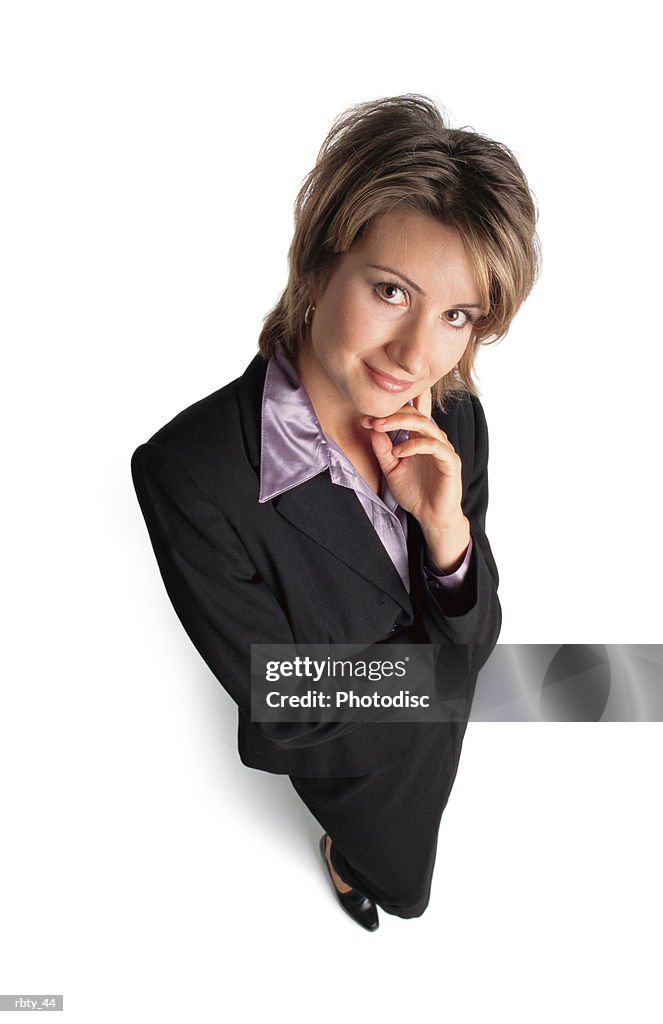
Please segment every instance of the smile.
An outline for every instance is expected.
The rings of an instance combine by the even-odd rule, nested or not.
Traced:
[[[403,381],[376,370],[368,364],[365,363],[369,376],[374,383],[383,390],[392,393],[401,393],[411,388],[415,382]]]

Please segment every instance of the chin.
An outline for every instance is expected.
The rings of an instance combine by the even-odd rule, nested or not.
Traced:
[[[364,415],[372,417],[386,417],[392,415],[404,406],[409,401],[408,397],[400,396],[386,396],[383,398],[372,396],[368,397],[361,403],[356,406],[363,416]]]

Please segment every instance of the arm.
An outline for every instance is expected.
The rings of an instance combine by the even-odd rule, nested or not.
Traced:
[[[452,571],[444,571],[435,563],[431,556],[430,552],[427,547],[424,563],[424,566],[428,580],[446,590],[451,590],[462,582],[467,573],[471,556],[473,544],[471,537],[470,538],[469,544],[461,563],[458,568]]]
[[[224,687],[246,717],[250,718],[251,692],[251,644],[294,644],[295,640],[286,614],[271,591],[258,575],[238,535],[219,510],[208,501],[187,471],[167,449],[149,441],[134,452],[131,463],[133,482],[165,587],[177,615],[192,642],[214,675]],[[362,722],[347,721],[335,723],[254,723],[274,745],[289,749],[315,745],[356,729]]]
[[[501,610],[497,594],[499,578],[497,569],[485,531],[485,520],[488,501],[488,431],[484,412],[479,400],[472,395],[467,426],[474,435],[473,448],[464,453],[464,458],[471,460],[471,472],[461,500],[463,514],[468,519],[472,541],[467,573],[459,586],[447,592],[430,579],[425,570],[425,547],[422,543],[420,575],[424,622],[431,639],[446,643],[468,645],[468,662],[472,672],[478,671],[485,662],[497,642],[501,624]]]

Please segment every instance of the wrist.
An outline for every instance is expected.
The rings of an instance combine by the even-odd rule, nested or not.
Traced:
[[[469,520],[461,511],[458,516],[443,523],[437,522],[432,526],[420,524],[430,559],[445,573],[454,572],[462,563],[470,543],[471,537]]]

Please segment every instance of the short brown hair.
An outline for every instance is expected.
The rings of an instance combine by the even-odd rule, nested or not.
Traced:
[[[539,245],[536,233],[536,207],[524,174],[510,149],[468,128],[450,129],[441,110],[426,95],[406,94],[357,104],[337,117],[319,152],[315,166],[305,178],[295,203],[295,231],[289,251],[289,281],[280,299],[265,319],[259,340],[259,352],[268,359],[279,340],[292,358],[308,336],[305,313],[309,300],[309,281],[314,274],[326,279],[339,259],[363,234],[372,219],[397,205],[429,215],[459,231],[471,259],[484,310],[458,366],[433,386],[433,400],[442,408],[445,394],[460,390],[478,394],[472,371],[479,345],[497,341],[505,335],[514,316],[533,286],[539,267]]]

